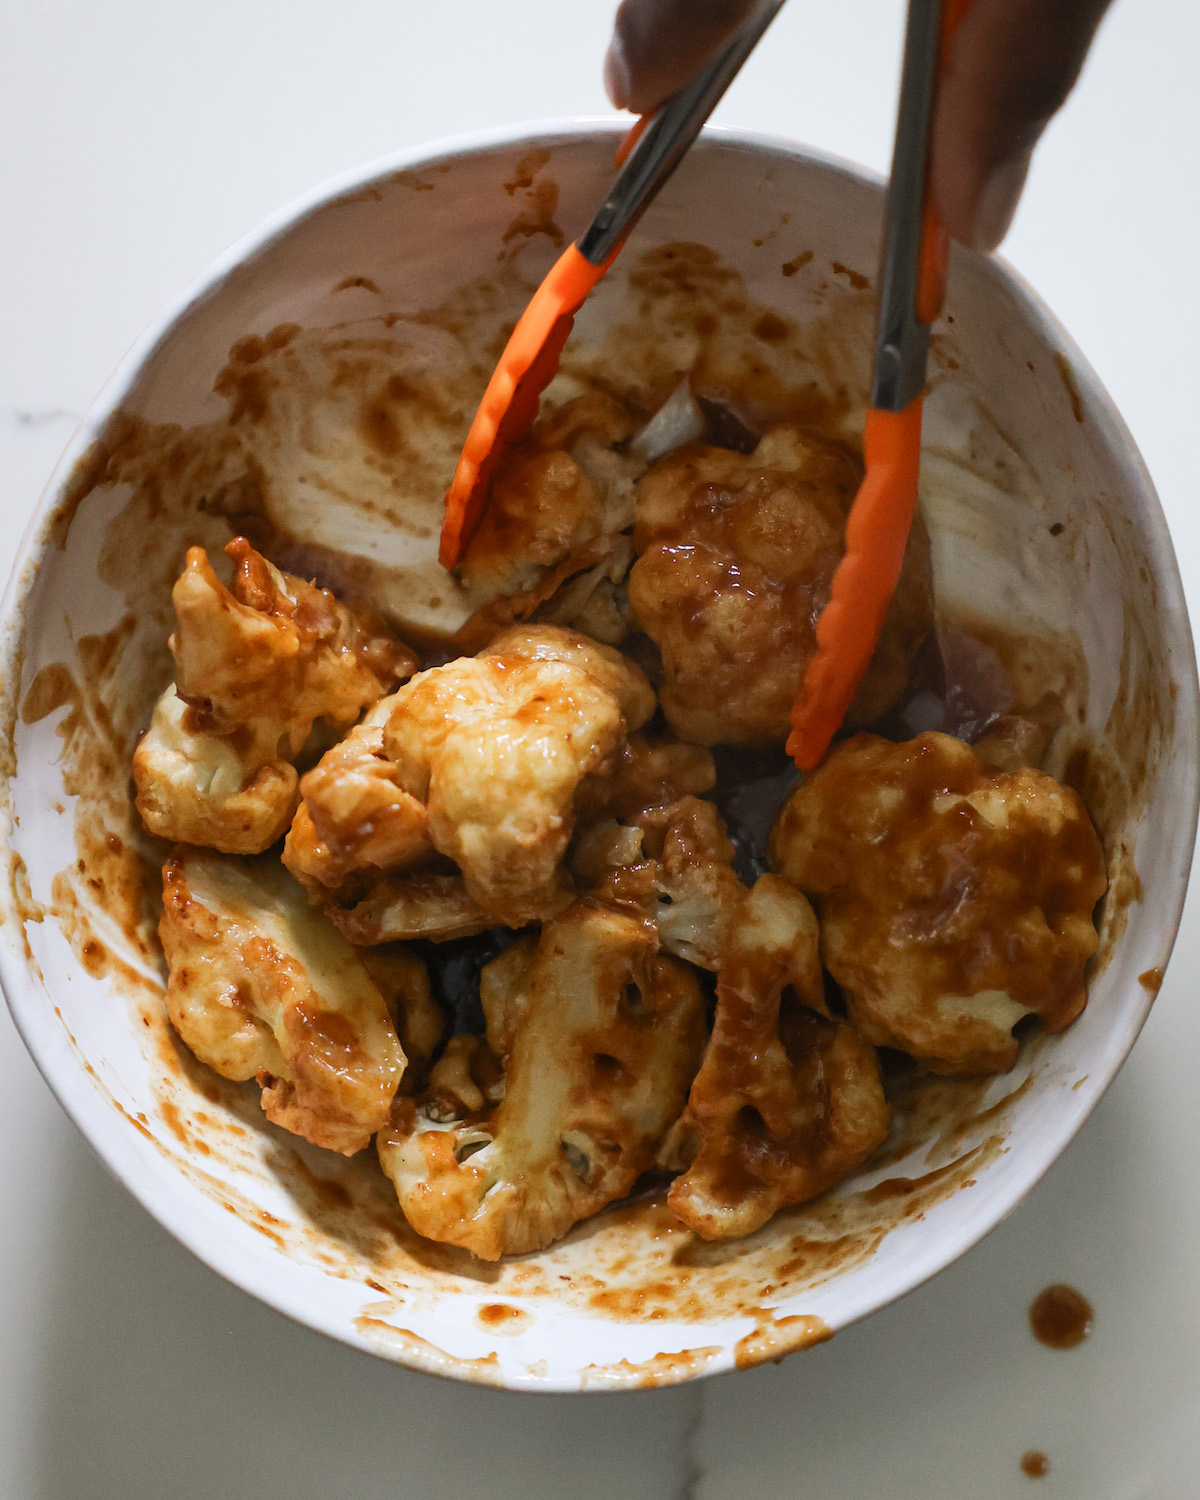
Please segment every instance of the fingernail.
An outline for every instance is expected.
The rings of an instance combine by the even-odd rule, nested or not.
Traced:
[[[1030,166],[1031,153],[1023,152],[996,167],[982,189],[977,204],[971,244],[976,248],[987,251],[994,250],[1002,241],[1011,225]]]
[[[625,109],[628,105],[630,82],[629,71],[623,47],[618,37],[614,37],[607,51],[604,64],[604,83],[606,91],[613,105],[619,109]]]

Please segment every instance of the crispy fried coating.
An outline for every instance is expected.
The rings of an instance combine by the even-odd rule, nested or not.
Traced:
[[[722,953],[714,1027],[684,1112],[662,1153],[666,1165],[686,1167],[668,1191],[668,1207],[705,1240],[731,1239],[752,1233],[782,1207],[809,1199],[837,1182],[887,1138],[890,1120],[874,1053],[846,1023],[830,1018],[825,1010],[815,917],[806,899],[780,878],[765,874],[745,896]]]
[[[404,690],[381,702],[302,780],[303,799],[285,843],[284,862],[315,896],[330,903],[330,914],[350,939],[360,944],[421,936],[436,939],[462,936],[498,922],[516,926],[561,909],[571,898],[558,865],[573,828],[572,800],[578,785],[625,747],[625,725],[642,723],[654,712],[654,694],[639,671],[620,654],[570,631],[546,625],[518,625],[505,630],[478,659],[460,659],[415,678]],[[461,871],[435,865],[453,858]]]
[[[428,1097],[398,1105],[378,1139],[380,1158],[412,1227],[429,1238],[461,1246],[484,1260],[545,1247],[576,1223],[627,1192],[651,1164],[663,1136],[682,1108],[704,1041],[704,1004],[697,980],[687,967],[655,952],[654,936],[636,919],[581,902],[543,928],[540,940],[524,936],[482,971],[481,996],[487,1024],[487,1046],[465,1044],[433,1072]],[[496,1068],[503,1068],[502,1098]]]
[[[172,594],[178,624],[170,640],[177,678],[163,696],[133,759],[138,809],[151,833],[238,854],[261,852],[283,832],[298,802],[295,764],[318,721],[339,732],[415,667],[415,658],[382,625],[354,614],[327,592],[278,570],[239,537],[225,549],[237,564],[231,589],[220,582],[201,548],[192,548]]]
[[[844,990],[853,1024],[865,1040],[905,1050],[939,1074],[980,1074],[1008,1070],[1019,1052],[1011,1029],[1025,1015],[1036,1012],[1050,1032],[1065,1028],[1086,1005],[1085,964],[1098,945],[1093,909],[1106,887],[1104,850],[1077,793],[1029,767],[1006,772],[984,765],[973,749],[948,736],[930,731],[900,746],[865,734],[844,742],[786,802],[769,840],[772,867],[813,897],[820,913],[823,960]]]
[[[494,922],[516,927],[560,912],[569,899],[559,867],[574,828],[573,802],[578,784],[622,748],[628,733],[652,714],[655,696],[638,670],[617,652],[554,626],[519,626],[504,634],[479,658],[463,658],[419,674],[395,695],[393,711],[383,731],[383,751],[396,768],[400,785],[427,808],[429,837],[435,850],[458,865],[467,897]]]
[[[378,955],[370,969],[274,860],[241,860],[179,847],[163,869],[164,909],[159,931],[170,972],[166,999],[171,1022],[195,1055],[223,1076],[240,1081],[256,1078],[268,1119],[311,1142],[348,1155],[362,1149],[386,1120],[407,1063],[393,1016],[420,1046],[433,1050],[431,1002],[423,966],[414,956]]]
[[[750,456],[692,443],[661,460],[638,483],[634,540],[638,558],[629,577],[629,596],[635,619],[662,651],[664,676],[659,699],[669,724],[682,738],[701,744],[769,745],[787,738],[789,714],[815,646],[815,623],[828,598],[833,571],[843,552],[845,519],[861,478],[861,463],[849,449],[793,425],[769,429]],[[880,644],[851,710],[851,723],[871,722],[895,702],[907,682],[910,659],[933,626],[928,540],[918,518]]]

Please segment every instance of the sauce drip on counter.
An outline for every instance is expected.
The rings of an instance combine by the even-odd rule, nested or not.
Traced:
[[[1075,1347],[1084,1341],[1091,1331],[1093,1316],[1092,1306],[1077,1290],[1065,1284],[1055,1284],[1044,1289],[1032,1303],[1029,1313],[1030,1324],[1035,1337],[1047,1347],[1063,1350]]]

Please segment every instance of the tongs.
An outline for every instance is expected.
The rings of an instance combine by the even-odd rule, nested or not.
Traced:
[[[830,597],[816,624],[816,649],[792,714],[787,750],[802,771],[818,764],[842,723],[874,653],[899,577],[916,504],[929,335],[944,299],[951,243],[929,194],[930,127],[937,89],[969,0],[910,0],[892,169],[886,198],[872,395],[864,426],[864,478],[847,518],[845,551],[832,578]]]
[[[816,625],[816,647],[791,717],[788,751],[804,771],[817,765],[842,722],[873,654],[898,580],[916,503],[929,328],[942,307],[950,243],[928,195],[929,130],[937,83],[968,0],[910,0],[892,171],[886,203],[874,380],[864,431],[864,480],[848,515],[845,552],[832,579],[830,598]],[[540,396],[555,374],[576,313],[616,257],[631,229],[672,173],[784,1],[763,0],[704,71],[652,116],[637,123],[618,151],[619,173],[611,193],[580,240],[569,246],[538,288],[507,344],[473,421],[447,496],[439,557],[446,568],[457,567],[483,514],[496,464],[506,450],[528,432],[536,416]]]
[[[611,192],[583,235],[566,249],[537,290],[513,332],[486,389],[470,429],[447,495],[439,556],[445,568],[457,567],[483,514],[496,464],[505,451],[527,433],[536,417],[540,396],[555,374],[576,313],[617,256],[628,234],[677,166],[785,0],[760,0],[730,41],[697,76],[650,117],[643,117],[630,131],[617,154],[618,174]]]

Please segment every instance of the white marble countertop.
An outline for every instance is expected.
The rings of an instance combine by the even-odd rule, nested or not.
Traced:
[[[598,1397],[525,1397],[437,1382],[335,1346],[262,1307],[202,1267],[115,1185],[61,1114],[3,1014],[0,1018],[0,1144],[6,1207],[0,1222],[0,1500],[218,1500],[276,1492],[292,1500],[387,1495],[721,1500],[819,1495],[825,1500],[990,1500],[1033,1493],[1092,1500],[1195,1500],[1200,1470],[1200,1098],[1193,1062],[1200,1044],[1194,977],[1200,960],[1200,890],[1195,891],[1159,1002],[1131,1060],[1082,1135],[1023,1207],[972,1254],[904,1302],[787,1363],[666,1392]],[[72,426],[140,328],[230,241],[317,180],[396,146],[513,119],[606,111],[599,71],[613,0],[447,0],[419,7],[414,0],[121,0],[9,0],[0,52],[0,555],[6,562]],[[1194,276],[1200,197],[1191,155],[1200,138],[1200,10],[1182,0],[1118,0],[1075,97],[1044,143],[1006,252],[1076,336],[1123,411],[1156,480],[1175,536],[1193,612],[1200,611],[1200,527],[1195,498],[1195,359],[1200,319]],[[883,169],[890,145],[901,0],[793,0],[717,118],[802,140]],[[1074,1283],[1096,1306],[1093,1337],[1067,1354],[1037,1345],[1025,1319],[1032,1296],[1053,1280]],[[1047,1453],[1050,1473],[1034,1483],[1019,1468],[1026,1449]]]

